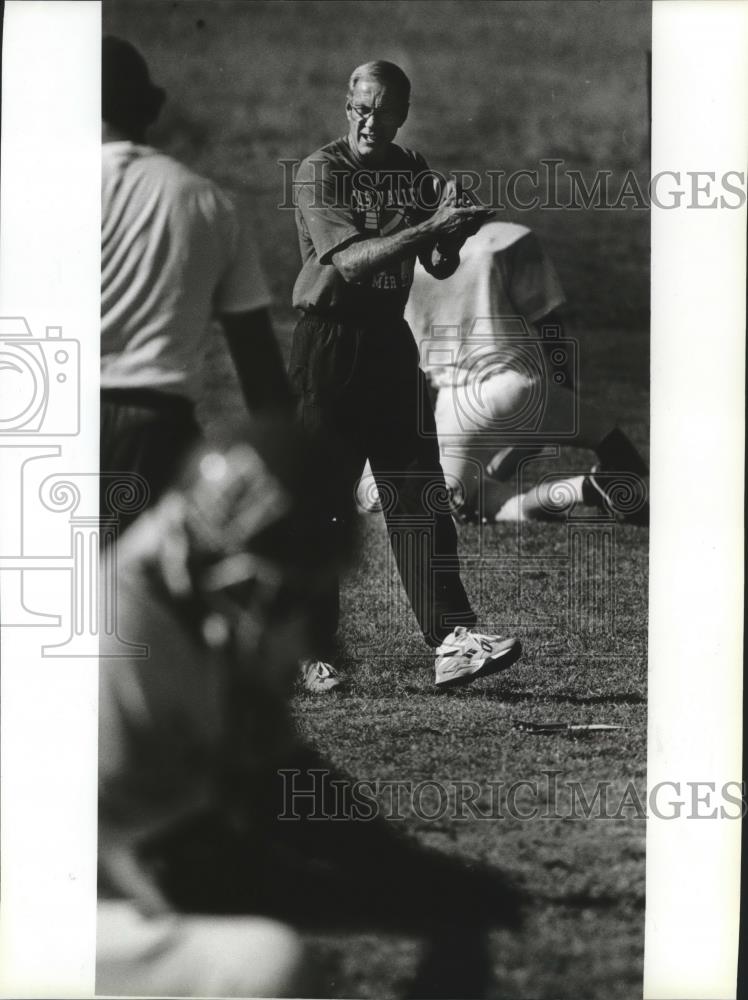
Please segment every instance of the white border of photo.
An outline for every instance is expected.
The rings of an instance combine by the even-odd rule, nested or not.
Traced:
[[[669,998],[719,1000],[735,996],[738,936],[741,825],[720,795],[725,784],[741,782],[742,623],[746,229],[745,172],[748,161],[748,5],[744,2],[655,2],[653,12],[653,117],[652,176],[668,170],[679,176],[685,193],[680,208],[652,208],[651,459],[648,802],[644,997],[648,1000]],[[721,194],[703,173],[693,186],[696,171],[713,173],[717,184],[727,171],[743,172],[741,208],[720,207]],[[667,795],[676,808],[663,806]]]
[[[18,555],[29,570],[3,572],[0,591],[2,630],[1,813],[0,994],[12,997],[93,995],[94,982],[96,894],[96,795],[98,640],[93,595],[79,593],[71,542],[76,530],[82,558],[95,570],[98,485],[100,274],[100,4],[59,0],[30,3],[12,0],[5,5],[3,40],[0,277],[0,317],[24,317],[34,345],[17,347],[18,356],[38,360],[37,373],[48,396],[40,423],[24,427],[27,436],[4,433],[0,453],[1,496],[0,553]],[[38,481],[51,472],[46,508]],[[84,614],[87,627],[79,631],[72,607]],[[66,628],[75,634],[75,643],[63,650]],[[71,613],[35,617],[61,607]]]

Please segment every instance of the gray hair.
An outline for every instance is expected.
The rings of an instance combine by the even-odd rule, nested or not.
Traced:
[[[402,69],[393,63],[381,60],[376,60],[361,65],[354,69],[349,79],[348,92],[348,98],[351,98],[357,83],[362,80],[375,80],[390,85],[397,93],[406,109],[409,103],[411,86],[410,81]]]

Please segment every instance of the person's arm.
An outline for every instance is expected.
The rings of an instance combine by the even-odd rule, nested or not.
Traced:
[[[247,409],[254,415],[271,411],[291,412],[293,404],[292,395],[279,347],[273,331],[268,309],[262,308],[250,311],[222,314],[220,320],[237,373]]]
[[[392,235],[356,240],[332,255],[332,262],[343,278],[350,283],[359,282],[368,275],[406,257],[421,253],[427,248],[433,248],[427,269],[437,277],[445,277],[454,272],[459,263],[459,253],[456,257],[447,257],[449,264],[434,264],[437,254],[435,246],[441,237],[463,234],[465,227],[473,225],[478,217],[485,214],[485,210],[471,206],[466,208],[458,207],[445,197],[432,217]]]
[[[493,211],[487,210],[473,199],[466,206],[464,196],[459,194],[455,180],[451,179],[444,188],[442,201],[450,205],[476,208],[475,217],[465,221],[456,233],[442,236],[434,246],[419,253],[419,259],[426,272],[440,281],[455,273],[460,264],[460,252],[466,241],[478,232],[482,225],[493,215]]]
[[[173,908],[162,891],[149,867],[139,856],[135,839],[128,836],[126,832],[100,816],[98,856],[98,882],[100,892],[131,900],[142,915],[150,917],[162,916],[173,912]]]
[[[460,252],[466,241],[477,232],[493,213],[485,209],[478,203],[471,201],[468,206],[458,192],[456,181],[453,179],[448,182],[443,191],[442,202],[451,206],[470,207],[477,209],[474,218],[464,221],[457,233],[442,235],[435,245],[419,253],[419,259],[426,272],[438,280],[442,280],[454,274],[460,263]]]

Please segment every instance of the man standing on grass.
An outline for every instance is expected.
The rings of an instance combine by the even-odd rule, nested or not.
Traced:
[[[423,157],[392,142],[409,114],[410,81],[401,69],[390,62],[376,61],[359,66],[350,77],[347,102],[348,133],[302,161],[295,180],[296,214],[303,267],[294,286],[293,305],[303,312],[294,334],[290,365],[291,383],[298,396],[304,425],[333,439],[340,455],[341,493],[353,491],[368,458],[384,505],[390,541],[408,597],[427,643],[436,649],[436,684],[441,687],[459,685],[503,669],[516,661],[522,650],[517,639],[476,633],[476,619],[460,579],[456,532],[451,516],[431,407],[413,336],[403,317],[416,257],[436,280],[447,278],[459,267],[461,247],[487,217],[483,209],[459,206],[453,181],[440,193]],[[321,691],[340,682],[330,662],[338,617],[338,592],[335,586],[320,596],[317,612],[319,659],[306,669]]]
[[[118,474],[139,474],[146,482],[151,504],[171,481],[185,455],[201,434],[194,413],[202,388],[202,369],[211,319],[220,319],[248,406],[255,414],[290,405],[290,392],[268,314],[270,297],[253,240],[238,218],[234,206],[218,187],[145,143],[146,131],[156,120],[166,95],[152,83],[143,56],[128,42],[107,35],[102,44],[102,143],[101,378],[101,509],[107,514],[106,491]]]

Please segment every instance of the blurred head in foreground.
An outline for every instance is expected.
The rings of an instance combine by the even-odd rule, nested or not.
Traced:
[[[104,122],[128,138],[141,142],[148,127],[156,121],[165,99],[165,91],[152,83],[145,59],[135,47],[127,41],[111,36],[104,36],[102,43],[102,117]]]
[[[355,521],[352,497],[349,509],[342,510],[335,489],[335,467],[323,447],[288,421],[275,419],[244,424],[214,443],[201,445],[190,458],[177,484],[124,534],[117,550],[122,572],[135,560],[147,567],[148,576],[164,599],[173,605],[183,625],[211,650],[231,652],[233,659],[254,659],[259,671],[267,670],[273,687],[286,684],[295,672],[298,659],[307,653],[313,628],[308,609],[310,598],[338,575],[352,557],[355,539]],[[337,517],[330,518],[329,510],[338,509]]]

